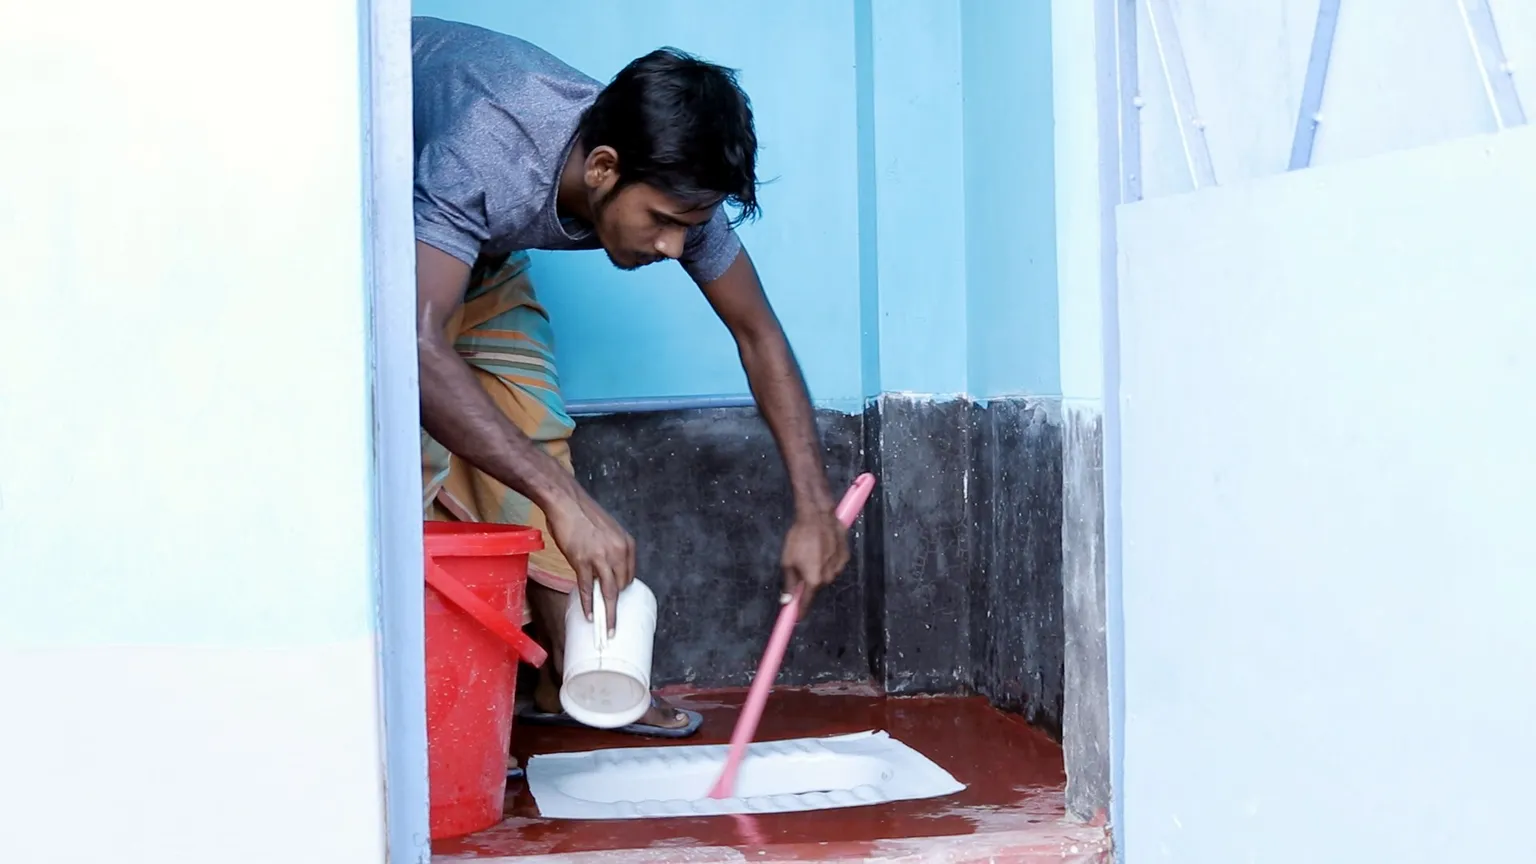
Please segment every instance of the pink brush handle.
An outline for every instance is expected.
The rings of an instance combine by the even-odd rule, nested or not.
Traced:
[[[797,585],[791,597],[782,607],[732,735],[724,768],[720,777],[708,796],[712,798],[730,798],[734,793],[736,776],[748,745],[752,740],[764,709],[769,691],[776,677],[798,617],[802,587]],[[857,478],[836,508],[836,516],[845,529],[852,527],[875,485],[875,477],[866,472]]]

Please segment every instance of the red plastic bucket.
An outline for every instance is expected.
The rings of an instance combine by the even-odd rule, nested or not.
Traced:
[[[546,655],[519,627],[525,593],[529,553],[544,548],[540,532],[526,527],[472,523],[428,522],[424,524],[425,570],[425,645],[429,766],[430,836],[435,839],[459,836],[492,827],[502,819],[506,781],[506,753],[511,736],[517,663],[520,658],[538,667]]]

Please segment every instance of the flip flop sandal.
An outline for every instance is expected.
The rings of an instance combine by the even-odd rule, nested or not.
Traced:
[[[684,726],[672,728],[636,723],[607,731],[644,737],[675,739],[687,738],[697,733],[703,722],[702,714],[686,709],[674,709],[687,717],[689,722]],[[517,722],[531,725],[576,728],[592,728],[574,719],[564,712],[542,712],[530,703],[517,711]],[[658,707],[653,695],[651,706]]]

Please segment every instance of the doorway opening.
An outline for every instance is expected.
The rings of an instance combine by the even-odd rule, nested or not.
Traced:
[[[760,741],[882,730],[923,753],[968,787],[951,798],[795,814],[594,824],[541,819],[522,779],[510,778],[506,821],[481,834],[428,844],[423,636],[419,393],[416,366],[409,0],[371,0],[364,6],[366,202],[373,337],[374,444],[383,716],[391,857],[403,861],[490,859],[586,854],[615,861],[664,860],[682,843],[693,860],[733,860],[737,850],[853,857],[873,850],[944,850],[951,860],[1106,860],[1109,756],[1104,641],[1103,434],[1099,419],[1046,400],[915,399],[886,393],[855,407],[817,411],[833,485],[869,469],[881,482],[853,536],[855,560],[798,633],[759,733]],[[776,610],[777,550],[790,508],[772,437],[744,396],[573,400],[575,469],[587,490],[627,526],[641,547],[640,567],[662,606],[653,677],[668,699],[705,717],[699,736],[680,743],[722,743],[728,737]],[[660,742],[592,730],[515,726],[512,748],[519,765],[543,753],[656,745]]]

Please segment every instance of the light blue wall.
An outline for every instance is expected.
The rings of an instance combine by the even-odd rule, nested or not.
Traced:
[[[962,112],[959,0],[927,0],[921,3],[893,3],[871,0],[873,162],[879,342],[867,348],[878,358],[881,391],[957,395],[966,391],[966,299],[964,151]]]
[[[524,0],[490,4],[465,0],[417,0],[414,11],[518,34],[604,81],[632,58],[660,45],[674,45],[742,70],[742,81],[754,102],[762,148],[764,219],[741,230],[820,405],[851,409],[880,392],[989,395],[1058,393],[1051,160],[1049,14],[1045,3],[1012,5],[981,0],[887,3],[874,0],[793,0],[789,2],[665,0],[639,5],[612,0],[585,3],[579,17],[558,4]],[[744,394],[747,388],[732,342],[684,274],[669,265],[626,275],[611,268],[600,253],[536,255],[536,278],[556,324],[563,383],[570,401]]]
[[[861,395],[857,165],[853,13],[851,3],[808,0],[703,3],[696,0],[655,0],[641,4],[612,0],[571,5],[537,0],[416,0],[415,13],[471,22],[527,39],[604,82],[629,61],[661,45],[672,45],[741,70],[741,81],[753,101],[760,139],[763,219],[740,230],[819,401],[856,405]],[[635,273],[616,272],[601,253],[540,253],[534,273],[557,330],[559,363],[569,400],[746,393],[747,389],[732,340],[681,268],[664,264]]]
[[[1057,395],[1061,393],[1054,197],[1054,143],[1050,4],[1045,2],[1000,2],[996,0],[961,0],[961,21],[964,92],[965,196],[965,257],[968,292],[968,393],[980,398],[1019,395]]]
[[[877,176],[875,160],[874,40],[872,0],[854,0],[855,20],[855,44],[854,63],[857,79],[857,119],[859,226],[859,290],[860,302],[862,393],[866,400],[877,397],[881,391],[879,346],[880,334],[879,260]]]

